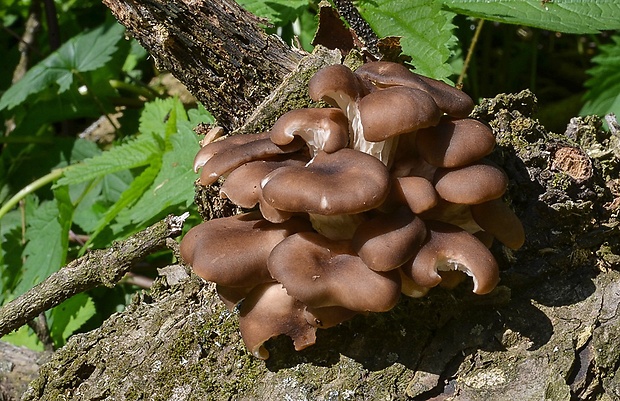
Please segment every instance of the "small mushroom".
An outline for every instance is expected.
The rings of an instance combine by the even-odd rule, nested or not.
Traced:
[[[463,166],[473,163],[491,153],[495,145],[495,139],[490,128],[484,124],[474,119],[464,119],[442,118],[441,122],[436,126],[419,130],[416,137],[416,146],[419,153],[429,164],[439,167],[450,168]]]
[[[269,359],[269,352],[263,345],[269,339],[283,334],[292,338],[295,349],[299,351],[314,344],[316,340],[316,328],[306,321],[305,305],[288,295],[286,290],[278,283],[267,283],[257,287],[249,293],[240,308],[239,326],[244,343],[250,352],[256,357],[262,359]]]
[[[362,223],[358,226],[351,240],[352,247],[366,265],[374,271],[387,271],[397,268],[413,257],[426,237],[426,228],[422,220],[413,213],[406,207],[401,207],[390,213],[386,214],[381,213],[373,218]]]
[[[415,257],[400,268],[404,273],[422,287],[434,287],[442,281],[439,271],[444,271],[458,270],[465,273],[473,278],[474,286],[473,292],[477,294],[485,294],[493,290],[499,281],[499,268],[492,254],[477,238],[465,231],[453,225],[434,221],[426,222],[429,233],[425,242]]]
[[[300,138],[296,138],[288,144],[282,146],[274,144],[270,139],[261,139],[237,146],[224,149],[211,157],[203,166],[200,177],[200,184],[204,186],[210,185],[218,179],[222,175],[226,174],[245,163],[256,160],[266,159],[273,156],[291,153],[298,151],[303,147],[304,141]]]
[[[347,146],[349,138],[349,124],[347,119],[342,110],[333,108],[313,109],[298,109],[289,112],[280,117],[272,127],[270,137],[273,142],[278,145],[286,145],[293,141],[295,136],[299,136],[303,138],[309,148],[312,156],[320,150],[330,153],[332,153]]]
[[[450,116],[458,118],[463,118],[468,116],[474,108],[473,100],[465,93],[443,82],[439,81],[413,73],[407,68],[400,64],[389,62],[378,61],[364,64],[355,71],[355,74],[365,79],[370,81],[380,88],[399,86],[405,86],[425,91],[432,97],[440,109]]]
[[[479,162],[465,167],[449,169],[439,168],[436,172],[434,178],[434,185],[436,190],[440,197],[452,203],[469,205],[481,203],[501,197],[504,193],[508,184],[508,179],[504,172],[498,167],[488,162]]]
[[[524,229],[520,221],[510,207],[499,199],[495,199],[483,203],[471,206],[471,213],[473,218],[480,227],[486,232],[491,234],[510,249],[517,250],[525,243],[525,234]]]
[[[400,274],[395,270],[387,272],[376,272],[369,269],[353,250],[349,241],[332,241],[316,233],[306,232],[292,235],[276,246],[269,257],[268,266],[273,278],[282,284],[291,296],[312,308],[339,306],[353,311],[366,312],[380,312],[390,310],[397,303],[401,289]]]
[[[397,177],[392,180],[391,198],[402,204],[406,204],[413,213],[420,214],[436,206],[439,201],[439,196],[430,181],[423,177],[411,176],[405,177]]]
[[[267,175],[262,183],[262,193],[266,201],[273,207],[279,210],[291,212],[304,212],[323,215],[355,214],[372,209],[380,205],[387,196],[389,188],[389,174],[386,167],[378,160],[371,156],[351,149],[345,148],[333,153],[319,152],[310,164],[304,167],[296,166],[289,166],[280,168]]]
[[[277,225],[262,219],[260,213],[253,212],[245,214],[211,220],[194,227],[186,234],[181,242],[180,249],[183,260],[191,265],[196,274],[206,280],[228,287],[252,287],[261,283],[273,281],[267,269],[267,260],[273,248],[286,237],[294,233],[311,229],[308,220],[294,218]]]
[[[195,157],[193,166],[194,172],[199,172],[197,171],[214,156],[223,151],[242,145],[262,139],[267,139],[270,135],[269,131],[257,134],[234,135],[208,143],[200,149]]]
[[[367,84],[355,74],[346,66],[339,64],[334,64],[321,69],[309,80],[308,92],[311,98],[315,101],[323,100],[333,106],[342,109],[349,118],[348,108],[362,97],[369,93],[371,86]]]
[[[366,140],[372,142],[379,142],[406,133],[414,132],[419,129],[437,125],[442,114],[439,108],[431,96],[423,91],[407,87],[397,86],[374,92],[362,98],[359,102],[359,112],[363,135]]]

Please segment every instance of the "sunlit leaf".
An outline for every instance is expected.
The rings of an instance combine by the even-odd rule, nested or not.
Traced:
[[[530,26],[550,30],[568,33],[596,33],[602,30],[609,30],[620,29],[620,2],[616,0],[598,0],[594,1],[574,0],[555,0],[551,1],[531,0],[504,0],[500,1],[478,0],[444,0],[443,3],[451,10],[458,13],[500,22]]]
[[[80,293],[69,299],[52,309],[49,315],[48,323],[50,327],[50,334],[56,347],[62,346],[68,338],[96,313],[95,305],[90,297],[84,293]]]
[[[411,57],[417,73],[438,79],[443,79],[451,75],[452,69],[447,62],[451,54],[450,48],[453,41],[452,31],[454,26],[451,22],[454,15],[441,9],[441,3],[433,0],[361,0],[358,7],[362,15],[380,37],[394,36],[401,37],[400,43],[405,54]]]
[[[0,99],[0,110],[7,108],[10,109],[22,103],[30,96],[41,92],[52,85],[58,85],[58,94],[66,91],[71,85],[76,74],[95,70],[104,66],[111,58],[118,48],[116,44],[123,39],[124,28],[118,24],[104,24],[96,29],[76,36],[65,43],[56,51],[28,71],[23,78],[9,88]]]

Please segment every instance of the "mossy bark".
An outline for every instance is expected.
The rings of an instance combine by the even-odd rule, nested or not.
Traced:
[[[549,133],[531,117],[535,104],[534,96],[526,91],[483,101],[473,115],[490,123],[499,143],[491,158],[505,169],[511,180],[506,198],[523,222],[528,236],[524,247],[516,252],[497,245],[492,250],[501,265],[501,283],[490,295],[473,295],[467,283],[451,291],[435,289],[422,299],[404,298],[391,312],[357,317],[341,325],[318,332],[316,345],[297,353],[287,337],[279,337],[266,343],[272,357],[264,362],[249,355],[239,337],[237,315],[227,311],[216,296],[213,284],[205,283],[182,266],[169,266],[150,292],[138,294],[125,311],[114,315],[97,330],[72,337],[41,369],[39,378],[32,382],[23,400],[105,400],[220,400],[224,399],[367,400],[375,399],[542,400],[592,399],[609,400],[620,399],[620,275],[619,194],[617,185],[619,148],[617,139],[602,132],[597,118],[578,119],[566,136]],[[305,79],[256,77],[265,87],[274,88]],[[165,3],[168,10],[175,4],[178,9],[207,7],[200,1]],[[242,128],[244,119],[218,116],[232,130]],[[164,47],[149,47],[155,58],[176,57]],[[328,64],[333,62],[334,52],[314,56]],[[242,99],[243,90],[228,95],[227,104]],[[151,0],[142,6],[160,10],[161,4]],[[141,27],[133,35],[148,35],[148,27]],[[176,76],[191,80],[192,69]],[[252,113],[244,108],[239,115],[247,118]],[[265,97],[269,107],[280,101]],[[184,52],[201,51],[190,46]],[[225,2],[213,1],[214,8]]]

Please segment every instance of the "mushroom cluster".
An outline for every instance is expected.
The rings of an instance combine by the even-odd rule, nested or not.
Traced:
[[[201,170],[199,182],[205,187],[223,179],[220,194],[242,208],[255,209],[246,213],[205,222],[187,232],[181,244],[182,257],[200,277],[216,283],[219,296],[231,311],[239,304],[240,330],[245,344],[254,355],[265,360],[270,355],[263,345],[269,338],[283,334],[291,337],[297,351],[315,343],[316,329],[332,327],[360,313],[388,311],[396,305],[401,293],[414,297],[424,296],[433,286],[455,287],[467,276],[472,277],[474,294],[489,293],[499,281],[498,265],[488,248],[494,239],[515,250],[525,242],[522,224],[501,198],[509,182],[502,169],[485,159],[496,143],[489,126],[468,117],[474,103],[465,93],[444,83],[414,74],[399,63],[371,62],[354,71],[343,65],[332,65],[317,72],[309,82],[309,95],[316,101],[324,101],[333,107],[300,109],[283,114],[268,132],[234,136],[207,144],[196,155],[194,169]]]

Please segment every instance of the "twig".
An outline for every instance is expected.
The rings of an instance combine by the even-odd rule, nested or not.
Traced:
[[[484,21],[483,19],[479,19],[478,23],[468,50],[463,66],[461,73],[458,78],[456,86],[461,87],[469,65],[472,57],[482,29]]]
[[[0,309],[0,337],[21,326],[43,312],[59,304],[77,294],[101,285],[112,287],[130,270],[134,263],[156,250],[165,246],[167,238],[178,236],[181,232],[183,223],[189,214],[185,213],[181,216],[170,216],[123,241],[119,242],[104,250],[96,250],[80,258],[73,261],[21,296],[6,305]]]
[[[43,344],[45,351],[54,352],[54,344],[50,334],[48,325],[45,313],[40,313],[36,318],[26,323],[34,331],[36,335],[39,340]]]
[[[58,21],[56,8],[55,4],[53,0],[44,0],[44,2],[48,32],[49,41],[50,47],[52,51],[57,50],[60,46],[61,42],[60,37],[60,33]]]
[[[608,124],[611,134],[620,137],[620,124],[619,124],[615,114],[614,113],[610,113],[606,115],[605,114],[605,119]]]

